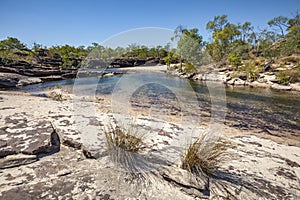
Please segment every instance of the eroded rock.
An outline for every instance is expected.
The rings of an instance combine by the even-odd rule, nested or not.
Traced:
[[[44,153],[50,153],[59,150],[60,144],[59,137],[53,128],[51,123],[49,121],[41,120],[32,121],[28,121],[25,119],[18,120],[20,116],[13,117],[15,116],[11,116],[10,118],[7,118],[8,127],[3,127],[0,131],[1,144],[0,151],[0,157],[5,157],[9,155],[18,154],[20,153],[32,155],[36,155]]]

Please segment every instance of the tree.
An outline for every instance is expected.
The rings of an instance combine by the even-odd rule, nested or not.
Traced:
[[[21,50],[26,48],[26,46],[22,43],[17,38],[9,37],[5,40],[0,41],[0,50]]]
[[[239,37],[241,35],[241,31],[239,29],[240,27],[234,24],[228,22],[227,17],[227,15],[223,15],[221,16],[216,16],[213,21],[209,21],[206,26],[207,29],[213,32],[212,37],[213,41],[211,43],[207,44],[207,50],[214,60],[218,62],[224,60],[231,52],[233,48],[234,45],[235,47],[235,42]],[[245,26],[245,29],[248,25],[249,27],[248,22]]]
[[[196,28],[190,29],[186,29],[181,26],[178,26],[175,30],[173,40],[178,38],[177,47],[177,48],[180,60],[180,69],[182,72],[182,60],[184,60],[191,64],[196,65],[200,64],[201,59],[202,55],[202,49],[204,45],[202,40],[202,36],[198,34],[198,29]]]
[[[229,23],[227,19],[227,15],[222,15],[220,16],[215,16],[213,21],[209,21],[206,25],[206,29],[211,31],[216,32],[220,31],[226,27]]]
[[[299,52],[300,50],[300,14],[297,12],[294,17],[289,19],[288,22],[288,29],[287,27],[288,32],[286,36],[286,40],[283,42],[285,46],[285,52],[286,54],[290,54],[295,52]]]
[[[277,17],[276,17],[272,19],[269,22],[268,20],[268,25],[271,27],[276,27],[280,30],[282,38],[284,36],[284,32],[287,27],[288,29],[288,23],[287,25],[288,19],[287,17],[279,16]]]
[[[248,42],[247,39],[247,38],[251,37],[251,35],[253,32],[254,27],[252,25],[251,27],[251,22],[245,22],[241,25],[239,25],[239,29],[241,30],[241,40],[244,42]]]

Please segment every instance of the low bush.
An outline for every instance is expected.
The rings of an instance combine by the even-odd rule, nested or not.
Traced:
[[[279,72],[277,75],[278,82],[281,84],[288,85],[290,83],[300,82],[300,70],[296,68],[295,69],[287,70]]]

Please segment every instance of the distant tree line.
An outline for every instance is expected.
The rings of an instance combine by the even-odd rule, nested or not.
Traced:
[[[267,22],[269,28],[256,30],[252,24],[248,21],[236,24],[229,22],[227,15],[216,16],[206,24],[206,28],[211,34],[211,41],[203,41],[203,37],[199,33],[197,28],[187,29],[182,26],[178,26],[175,30],[172,40],[177,42],[177,48],[170,48],[170,45],[150,47],[143,45],[132,44],[125,48],[121,47],[113,48],[101,46],[100,44],[94,43],[90,46],[80,46],[76,47],[68,45],[47,47],[40,44],[34,43],[33,47],[29,48],[23,43],[16,38],[10,37],[0,41],[0,58],[5,61],[9,61],[17,59],[23,59],[27,61],[33,61],[35,56],[43,49],[47,52],[47,56],[59,57],[62,61],[64,67],[68,67],[72,66],[72,59],[78,58],[83,59],[87,57],[94,58],[131,57],[136,57],[143,58],[154,57],[164,59],[168,65],[179,62],[182,69],[182,62],[188,63],[194,67],[204,65],[210,62],[220,63],[224,62],[228,62],[235,66],[241,65],[242,60],[252,59],[255,57],[262,57],[270,61],[274,61],[278,58],[300,52],[300,14],[297,12],[294,16],[289,18],[282,16],[275,17]]]

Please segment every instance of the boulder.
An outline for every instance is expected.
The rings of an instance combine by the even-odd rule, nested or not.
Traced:
[[[250,83],[249,84],[250,87],[254,87],[269,88],[270,86],[270,84],[268,84],[265,82],[254,81]]]
[[[247,80],[247,72],[241,72],[236,75],[239,79],[246,81],[244,80]]]
[[[292,88],[292,90],[299,91],[300,91],[300,83],[299,82],[297,83],[290,84],[290,85]]]
[[[196,176],[185,170],[175,167],[171,167],[167,170],[163,170],[159,172],[163,179],[171,183],[176,187],[180,187],[182,191],[194,197],[203,198],[208,198],[209,191],[208,188],[209,183],[209,179],[203,175],[200,174]]]
[[[193,76],[193,80],[202,80],[203,78],[203,74],[195,74],[197,75]]]
[[[180,77],[189,79],[193,77],[195,74],[196,73],[185,73],[180,76]]]
[[[43,81],[39,78],[33,77],[28,77],[24,78],[20,80],[19,81],[17,85],[18,86],[24,86],[34,84],[40,83]]]
[[[160,60],[161,59],[157,58],[151,57],[153,58],[148,58],[145,63],[144,65],[150,66],[154,66],[160,64]]]
[[[277,90],[284,90],[288,91],[292,89],[292,87],[288,85],[281,85],[276,83],[272,85],[271,84],[271,88]]]
[[[226,75],[227,74],[212,73],[207,73],[209,74],[204,74],[203,78],[201,79],[208,81],[221,81],[225,82],[227,78]]]
[[[238,78],[233,78],[225,83],[229,84],[227,85],[243,86],[246,84],[246,81],[242,80]]]
[[[1,73],[0,71],[0,87],[6,88],[13,87],[18,87],[27,85],[34,84],[42,82],[43,81],[39,78],[28,77],[17,74],[11,73]]]
[[[239,79],[236,78],[234,84],[236,86],[244,86],[246,83],[246,81]]]
[[[40,77],[40,79],[44,82],[53,81],[62,80],[63,79],[62,76],[56,75],[50,75],[52,76]]]
[[[9,87],[16,87],[19,81],[22,77],[21,75],[8,73],[0,73],[0,87],[8,88]]]

